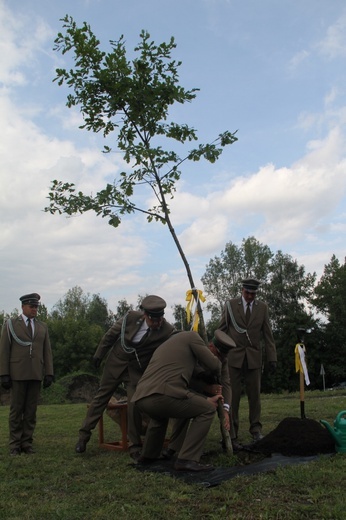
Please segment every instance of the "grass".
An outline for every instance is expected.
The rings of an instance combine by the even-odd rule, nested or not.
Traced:
[[[346,469],[346,455],[338,454],[332,457],[322,456],[317,460],[307,464],[286,466],[273,472],[250,476],[240,476],[212,488],[205,488],[185,483],[170,476],[138,471],[130,465],[131,461],[127,453],[100,450],[97,443],[97,432],[92,436],[85,454],[81,455],[74,453],[79,428],[86,412],[86,404],[39,405],[35,442],[36,454],[31,456],[10,457],[8,453],[8,406],[0,406],[0,520],[9,520],[102,520],[115,519],[128,520],[177,519],[182,520],[199,519],[203,520],[238,519],[246,520],[259,519],[299,520],[304,519],[314,520],[321,519],[342,520],[345,516],[344,476]],[[270,432],[286,417],[300,417],[299,394],[262,395],[264,434]],[[305,410],[308,417],[315,420],[326,419],[332,424],[338,412],[346,408],[346,391],[341,391],[327,392],[309,392],[305,394]],[[246,463],[245,459],[238,456],[229,457],[219,450],[220,433],[216,420],[208,437],[205,448],[213,453],[210,459],[216,466],[233,466]],[[244,399],[241,404],[241,414],[242,442],[249,441],[247,418],[247,404]],[[105,418],[106,436],[114,440],[115,431],[120,439],[119,427],[109,419]]]

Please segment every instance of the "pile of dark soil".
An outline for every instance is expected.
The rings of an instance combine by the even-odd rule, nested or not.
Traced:
[[[216,486],[239,475],[253,475],[261,473],[274,471],[279,467],[296,464],[308,463],[317,459],[320,454],[331,454],[335,453],[334,441],[326,429],[316,420],[293,418],[289,417],[280,422],[276,429],[271,432],[255,444],[244,446],[244,450],[237,452],[237,464],[232,467],[218,467],[212,470],[204,472],[183,472],[175,471],[172,460],[166,460],[160,459],[149,465],[132,464],[137,470],[145,472],[155,472],[173,476],[178,479],[182,479],[187,483],[207,487]],[[204,456],[211,456],[211,452]]]
[[[255,444],[253,449],[258,452],[268,455],[274,453],[279,453],[286,456],[309,456],[335,452],[335,443],[328,431],[317,421],[310,419],[304,419],[289,417],[282,420],[275,429]]]

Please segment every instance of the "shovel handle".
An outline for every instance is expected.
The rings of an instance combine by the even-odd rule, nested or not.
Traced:
[[[305,410],[304,391],[304,376],[303,372],[300,372],[300,403],[301,419],[305,419],[306,418],[305,414]]]
[[[221,399],[219,399],[218,402],[217,410],[220,423],[220,427],[222,438],[222,440],[226,449],[227,453],[232,454],[233,454],[233,448],[232,443],[229,432],[226,430],[224,422],[224,413],[223,404]]]

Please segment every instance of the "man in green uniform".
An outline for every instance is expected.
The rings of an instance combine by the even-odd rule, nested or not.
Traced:
[[[40,296],[37,292],[21,296],[22,314],[16,318],[7,320],[3,328],[0,343],[0,375],[2,388],[11,389],[11,396],[9,422],[10,438],[10,455],[30,454],[34,453],[33,446],[33,435],[36,424],[36,413],[42,379],[44,388],[50,386],[53,381],[53,359],[47,325],[36,319]]]

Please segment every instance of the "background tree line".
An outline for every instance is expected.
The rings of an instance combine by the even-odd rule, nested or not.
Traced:
[[[262,282],[258,297],[268,303],[272,325],[278,353],[278,369],[275,375],[267,375],[264,363],[263,392],[295,391],[298,387],[298,377],[295,372],[294,357],[294,348],[297,341],[297,327],[313,330],[305,338],[311,389],[322,388],[321,365],[325,368],[327,385],[346,379],[345,369],[346,353],[346,263],[341,264],[334,254],[324,269],[324,273],[317,283],[315,273],[306,273],[305,268],[290,256],[280,251],[273,253],[268,246],[260,243],[253,236],[243,240],[240,247],[229,241],[220,254],[209,261],[202,279],[208,303],[207,308],[210,318],[207,322],[208,337],[212,338],[220,318],[225,300],[240,295],[241,279],[254,276]],[[54,356],[55,369],[57,379],[75,371],[93,372],[91,359],[101,338],[111,325],[129,309],[137,308],[143,297],[139,295],[135,306],[124,299],[119,301],[115,312],[110,310],[106,301],[97,294],[86,294],[77,286],[71,289],[54,306],[50,313],[44,305],[40,306],[38,318],[48,324]],[[174,323],[177,329],[189,330],[190,326],[187,322],[185,306],[173,305]],[[7,317],[19,314],[17,308],[9,315],[1,312],[0,319],[2,323]]]
[[[286,390],[297,390],[297,376],[294,363],[294,347],[298,341],[297,328],[311,329],[312,333],[305,336],[309,374],[312,388],[323,388],[323,380],[320,373],[322,364],[326,372],[326,385],[346,379],[345,369],[346,351],[346,265],[340,263],[334,254],[318,282],[316,273],[305,273],[305,267],[280,250],[274,254],[267,245],[262,244],[253,237],[243,240],[239,247],[231,242],[227,243],[220,255],[210,260],[202,279],[209,301],[207,307],[211,314],[211,319],[208,323],[208,333],[212,334],[218,323],[225,300],[239,295],[242,278],[255,277],[262,282],[258,297],[268,303],[271,321],[278,354],[278,369],[275,376],[268,376],[264,370],[262,388],[265,393]]]

